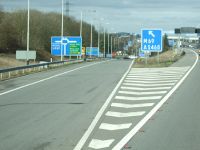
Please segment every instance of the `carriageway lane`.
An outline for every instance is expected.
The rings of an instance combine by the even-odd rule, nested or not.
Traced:
[[[125,72],[132,61],[117,60],[113,60],[77,70],[30,86],[0,96],[0,121],[1,119],[0,128],[0,150],[9,150],[11,149],[20,150],[26,149],[31,150],[39,150],[43,149],[54,150],[61,150],[72,149],[86,130],[96,114],[120,79]],[[61,68],[53,71],[34,74],[18,78],[3,82],[1,82],[1,86],[4,87],[1,92],[12,89],[12,87],[16,87],[36,81],[56,74],[56,72],[61,73],[70,70],[67,66],[66,68]],[[80,64],[69,67],[71,68],[82,67],[89,64]],[[6,88],[6,84],[13,85]]]

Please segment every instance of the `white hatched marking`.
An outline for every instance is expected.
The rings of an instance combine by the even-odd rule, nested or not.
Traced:
[[[171,87],[163,87],[149,88],[142,88],[130,87],[126,87],[122,86],[121,89],[125,89],[134,90],[142,91],[155,90],[164,90],[171,89]]]
[[[130,73],[127,75],[182,75],[186,72],[177,72],[179,73],[175,72],[161,72],[163,73],[159,72],[152,72],[148,73],[150,72],[146,73],[138,73],[134,72],[136,73]]]
[[[154,105],[154,103],[150,103],[136,104],[131,104],[117,103],[112,103],[111,106],[112,107],[126,108],[135,108],[146,107],[150,107]]]
[[[179,77],[179,78],[183,75],[151,75],[145,74],[147,75],[129,75],[126,77],[139,78],[141,77],[146,78],[170,78]]]
[[[137,95],[150,95],[163,94],[167,93],[167,91],[161,91],[147,92],[138,92],[124,91],[120,91],[117,93],[124,94]]]
[[[179,81],[177,80],[173,80],[161,81],[163,80],[159,81],[144,81],[130,80],[126,80],[123,82],[127,82],[138,83],[148,83],[146,84],[150,83],[148,84],[157,83],[173,83]]]
[[[162,96],[153,96],[149,97],[151,96],[143,97],[135,97],[121,96],[116,96],[115,99],[126,100],[131,100],[135,101],[144,100],[157,100],[162,98]]]
[[[166,68],[141,68],[143,69],[139,68],[134,68],[130,70],[132,71],[169,71],[167,70],[172,71],[170,70],[177,71],[186,71],[191,67],[170,67]]]
[[[151,87],[164,86],[172,86],[176,83],[172,83],[158,84],[144,84],[130,83],[123,83],[123,85],[136,86],[147,87]]]
[[[159,76],[155,77],[157,76],[152,77],[148,76],[134,76],[136,77],[132,76],[127,76],[127,78],[141,79],[177,79],[181,78],[176,76],[170,77]]]
[[[130,78],[126,78],[126,80],[136,80],[140,81],[138,80],[147,81],[155,81],[166,80],[164,81],[168,80],[167,81],[179,79],[181,78],[153,78],[155,79],[149,78],[132,78],[128,77]]]
[[[90,148],[96,149],[100,149],[110,147],[110,146],[114,141],[115,139],[104,140],[92,139],[89,145]]]
[[[106,116],[115,117],[121,118],[128,117],[132,117],[141,116],[145,114],[145,111],[135,112],[121,113],[123,112],[115,112],[109,111],[105,114]]]
[[[131,128],[129,127],[133,124],[132,123],[122,124],[114,124],[102,123],[99,128],[105,130],[111,130],[111,131],[115,130],[119,130],[126,129]]]

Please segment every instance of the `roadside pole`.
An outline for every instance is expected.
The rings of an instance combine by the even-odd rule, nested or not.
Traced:
[[[28,16],[27,23],[27,55],[26,53],[27,61],[27,65],[29,65],[29,56],[28,58],[29,52],[29,30],[30,16],[30,6],[29,8],[30,3],[29,0],[28,1],[28,14],[27,18]]]

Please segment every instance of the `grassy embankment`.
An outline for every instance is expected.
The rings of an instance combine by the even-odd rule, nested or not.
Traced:
[[[147,65],[145,59],[146,58],[138,58],[136,59],[134,64],[133,67],[136,68],[145,68],[143,67],[147,68],[160,67],[167,67],[171,65],[182,57],[186,53],[184,52],[180,53],[182,54],[176,54],[174,51],[170,50],[165,52],[164,52],[160,54],[159,63],[158,62],[158,57],[156,56],[153,57],[149,57],[147,61]]]

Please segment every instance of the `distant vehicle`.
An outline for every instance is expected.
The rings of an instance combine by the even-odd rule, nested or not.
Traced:
[[[124,56],[123,59],[130,59],[129,56]]]

